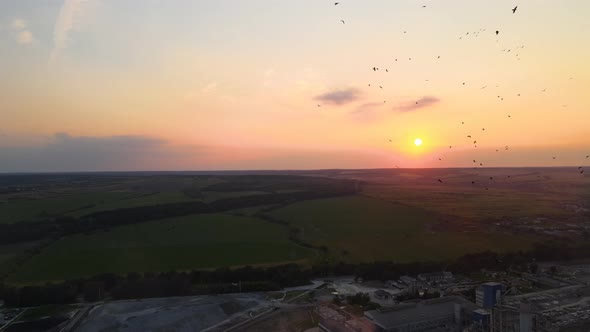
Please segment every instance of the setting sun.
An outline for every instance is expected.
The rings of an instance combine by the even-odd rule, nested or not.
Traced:
[[[421,146],[423,142],[422,143],[422,139],[418,138],[417,137],[414,141],[414,144],[417,146]]]

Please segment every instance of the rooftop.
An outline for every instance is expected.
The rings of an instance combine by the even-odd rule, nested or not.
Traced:
[[[447,297],[424,301],[417,303],[405,303],[389,308],[369,311],[365,312],[366,316],[373,320],[375,324],[385,329],[390,329],[395,327],[417,322],[423,320],[444,318],[445,317],[454,315],[455,304],[459,304],[463,307],[467,307],[469,311],[475,308],[471,302],[459,297]]]

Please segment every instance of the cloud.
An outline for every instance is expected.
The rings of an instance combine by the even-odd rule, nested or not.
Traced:
[[[27,25],[25,20],[19,18],[15,18],[17,19],[14,19],[11,25],[12,29],[16,31],[20,31],[26,29]]]
[[[31,32],[27,30],[23,30],[25,31],[20,31],[16,36],[15,38],[17,43],[20,45],[30,45],[35,41]]]
[[[314,99],[321,102],[328,104],[337,105],[342,105],[350,103],[359,100],[361,93],[359,89],[353,88],[347,88],[349,89],[337,90],[331,91],[315,97]]]
[[[397,107],[395,107],[392,109],[401,112],[409,112],[414,111],[432,106],[440,102],[440,99],[432,96],[425,96],[417,100],[407,102]]]
[[[205,153],[200,146],[178,146],[161,139],[151,137],[127,135],[99,137],[89,136],[73,136],[66,133],[57,133],[47,141],[24,145],[15,144],[0,146],[0,172],[39,172],[94,171],[138,170],[161,169],[177,169],[191,164]]]
[[[53,40],[54,38],[54,45],[50,55],[49,64],[53,63],[60,55],[63,50],[67,45],[70,32],[75,29],[77,25],[83,17],[85,4],[86,4],[91,0],[64,0],[54,27]]]
[[[380,119],[383,114],[382,109],[385,103],[381,102],[369,102],[358,106],[357,108],[349,113],[352,118],[356,121],[363,123],[369,123],[374,122]]]

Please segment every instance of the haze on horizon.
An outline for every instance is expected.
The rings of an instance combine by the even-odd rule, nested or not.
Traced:
[[[154,170],[275,169],[423,167],[473,167],[472,160],[485,161],[485,167],[538,166],[589,166],[590,142],[590,101],[587,96],[590,83],[589,1],[579,0],[500,0],[491,2],[460,0],[341,1],[336,7],[333,1],[302,0],[298,1],[209,1],[9,0],[0,2],[0,172]],[[413,143],[418,137],[424,142],[419,147]]]

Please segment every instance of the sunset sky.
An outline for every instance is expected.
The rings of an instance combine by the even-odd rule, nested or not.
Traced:
[[[488,167],[590,165],[590,94],[590,0],[491,0],[343,0],[335,7],[334,1],[312,0],[208,0],[0,0],[0,172],[49,171],[280,169],[404,167],[472,167],[472,159],[482,160]],[[416,138],[424,140],[420,147],[413,145]]]

